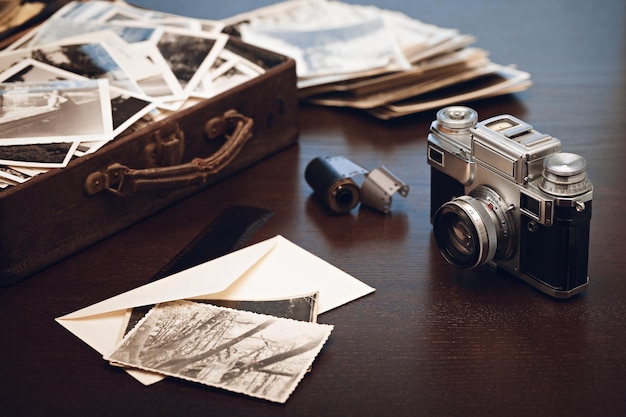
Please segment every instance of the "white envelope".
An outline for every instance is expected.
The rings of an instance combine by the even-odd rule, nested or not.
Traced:
[[[319,292],[318,314],[323,313],[355,299],[371,293],[374,289],[293,243],[280,235],[267,240],[115,296],[56,319],[59,323],[102,355],[108,354],[116,347],[125,319],[126,312],[130,308],[183,299],[246,300],[268,300],[299,296],[306,293]],[[145,385],[161,380],[161,376],[141,371],[128,372]]]

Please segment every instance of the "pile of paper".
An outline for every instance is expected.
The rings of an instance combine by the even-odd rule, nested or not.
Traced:
[[[265,69],[235,53],[222,30],[224,26],[221,22],[186,18],[132,7],[123,2],[92,1],[69,3],[40,26],[0,52],[0,189],[22,183],[51,168],[64,168],[70,159],[92,153],[130,128],[164,118],[184,107],[214,96],[263,73]]]
[[[499,65],[489,61],[486,50],[469,46],[476,41],[472,36],[418,21],[398,12],[380,9],[373,6],[352,5],[332,0],[291,0],[224,20],[228,30],[239,33],[245,42],[282,53],[296,60],[301,97],[305,100],[322,105],[358,108],[385,120],[447,105],[524,90],[531,86],[529,74],[509,66]]]

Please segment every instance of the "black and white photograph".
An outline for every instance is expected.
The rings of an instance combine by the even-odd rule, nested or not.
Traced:
[[[8,50],[0,52],[0,72],[3,72],[18,64],[24,60],[32,57],[31,49],[27,48],[22,49]]]
[[[145,48],[142,42],[131,44],[114,31],[107,29],[73,36],[62,40],[63,44],[69,45],[76,44],[101,44],[106,46],[106,50],[118,66],[122,68],[126,77],[136,82],[143,79],[160,74],[161,70],[150,60],[145,52]],[[137,86],[133,84],[129,91],[137,92]]]
[[[80,142],[77,148],[74,152],[73,157],[82,157],[89,154],[93,153],[100,149],[110,141],[96,141],[94,142]]]
[[[238,60],[239,56],[224,48],[221,52],[210,68],[208,72],[210,78],[214,78],[220,75],[230,68],[235,65]]]
[[[0,165],[0,178],[4,179],[6,182],[16,184],[24,183],[30,179],[30,176],[13,168],[9,166],[4,165]]]
[[[0,146],[97,140],[110,140],[112,136],[112,127],[111,104],[106,80],[60,80],[55,82],[37,83],[0,83]]]
[[[227,41],[227,35],[201,33],[162,27],[154,35],[153,40],[165,62],[180,84],[187,97],[197,86],[218,57]]]
[[[136,121],[156,107],[155,103],[149,97],[137,95],[109,85],[109,95],[111,103],[111,107],[113,128],[113,137],[117,136],[129,127]],[[0,82],[6,83],[10,82],[15,83],[19,82],[36,83],[56,82],[62,80],[87,80],[87,78],[78,75],[29,58],[15,65],[8,70],[0,74]]]
[[[26,176],[31,178],[44,173],[48,171],[48,168],[35,167],[29,166],[23,166],[12,164],[10,168]]]
[[[213,63],[207,72],[202,77],[200,81],[192,93],[192,97],[203,98],[210,98],[215,95],[213,87],[213,79],[217,77],[233,67],[236,64],[237,60],[230,55],[230,51],[224,49]]]
[[[213,80],[217,79],[228,71],[232,71],[223,79],[218,82],[218,87],[220,92],[232,85],[233,86],[237,85],[265,72],[265,69],[257,65],[243,57],[229,50],[227,44],[207,72],[202,78],[200,82],[192,93],[193,96],[203,98],[210,98],[216,94],[216,90],[213,86]],[[240,76],[240,79],[234,81],[233,76]],[[236,70],[232,70],[237,65],[240,67]]]
[[[255,66],[248,65],[248,61],[241,60],[213,79],[211,85],[211,95],[216,95],[233,88],[256,77],[261,74],[256,70]]]
[[[90,43],[67,43],[55,45],[47,45],[26,50],[32,58],[64,70],[93,79],[107,79],[111,85],[124,89],[131,92],[139,93],[140,90],[135,81],[129,76],[127,72],[114,57],[109,46],[102,42],[94,42]]]
[[[74,73],[67,71],[58,68],[30,58],[26,58],[0,74],[0,82],[5,83],[40,83],[55,82],[63,80],[86,80],[86,78]]]
[[[155,45],[149,44],[143,48],[149,60],[159,69],[159,73],[147,78],[138,81],[138,84],[143,94],[149,97],[156,102],[159,107],[169,110],[177,110],[180,106],[180,104],[171,105],[167,103],[176,103],[184,100],[184,93],[180,84]]]
[[[110,84],[131,92],[140,93],[141,91],[135,81],[129,76],[127,71],[119,64],[112,54],[107,45],[101,42],[92,43],[73,43],[41,46],[33,48],[19,49],[0,54],[0,71],[4,71],[26,59],[31,58],[66,71],[94,79],[107,79]]]
[[[107,79],[109,84],[126,90],[130,92],[140,93],[141,92],[135,81],[127,74],[129,74],[116,60],[106,44],[102,42],[95,42],[91,43],[75,43],[46,46],[32,49],[32,57],[40,61],[83,76],[94,79]]]
[[[18,145],[0,146],[0,164],[14,166],[19,166],[49,168],[61,168],[65,167],[72,157],[78,146],[78,142],[60,142],[58,143],[23,145]]]
[[[113,129],[113,136],[115,137],[122,133],[137,121],[156,107],[155,103],[151,98],[130,93],[124,90],[113,87],[109,87],[109,91],[111,106]]]
[[[157,305],[122,341],[114,351],[104,357],[113,363],[172,376],[280,403],[284,403],[310,367],[331,333],[334,326],[282,318],[188,301],[176,301]]]
[[[208,300],[207,302],[214,305],[239,310],[249,311],[251,312],[302,321],[317,322],[319,292],[304,296],[273,300],[263,300],[259,301],[249,300]]]
[[[317,322],[319,298],[319,291],[314,293],[293,297],[271,300],[206,300],[198,298],[192,300],[196,302],[208,303],[217,306],[263,314],[279,317],[302,321]],[[153,306],[144,306],[134,308],[128,311],[126,322],[123,330],[120,335],[120,339],[134,328],[139,321],[144,317]]]

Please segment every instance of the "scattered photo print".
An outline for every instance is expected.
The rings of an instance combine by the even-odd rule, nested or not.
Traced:
[[[74,73],[59,69],[55,67],[30,58],[26,58],[0,74],[0,82],[5,83],[41,83],[54,82],[66,80],[86,80],[86,78]]]
[[[165,62],[176,78],[187,96],[193,91],[202,79],[203,75],[209,70],[223,48],[228,38],[222,34],[207,34],[169,28],[162,28],[154,34],[155,44]]]
[[[66,167],[78,146],[78,142],[61,142],[59,143],[20,145],[0,146],[0,164],[16,166],[51,168],[61,168]]]
[[[108,86],[105,80],[60,80],[55,82],[37,83],[0,83],[0,146],[66,142],[85,140],[110,140],[112,136],[111,105],[109,98]]]
[[[113,137],[117,136],[126,130],[138,120],[155,108],[156,104],[148,97],[138,95],[110,86],[109,91],[111,106],[113,129]]]
[[[318,313],[319,295],[318,291],[307,295],[282,299],[270,300],[213,300],[195,299],[192,301],[212,304],[212,305],[262,314],[302,321],[316,322]],[[121,334],[120,338],[132,330],[136,325],[154,306],[150,305],[131,309],[128,313],[125,328]]]
[[[109,84],[126,90],[130,92],[139,93],[141,92],[135,81],[128,76],[128,72],[123,69],[116,60],[106,44],[101,42],[96,43],[74,44],[64,44],[31,49],[32,58],[64,70],[72,72],[93,79],[107,79]]]
[[[248,81],[260,75],[259,72],[246,61],[243,60],[238,62],[233,66],[212,80],[212,91],[213,95],[216,95],[231,89]]]
[[[80,142],[77,148],[74,153],[73,157],[82,157],[89,154],[93,153],[100,149],[109,142],[107,141],[97,141],[95,142]]]
[[[42,168],[27,166],[19,166],[13,165],[9,167],[31,178],[44,173],[48,171],[48,169],[46,168]]]
[[[166,103],[179,101],[184,99],[183,90],[179,82],[174,74],[159,52],[155,45],[150,44],[144,47],[147,58],[156,66],[160,69],[159,73],[145,79],[139,80],[138,84],[143,94],[153,99],[161,108]]]
[[[176,301],[157,305],[146,316],[105,359],[121,365],[154,372],[277,402],[284,403],[310,367],[331,333],[334,326],[293,320],[187,301]]]
[[[111,107],[113,128],[113,138],[124,131],[136,121],[156,107],[155,103],[149,97],[137,95],[109,85],[109,95],[111,103]],[[10,82],[13,83],[23,82],[32,83],[41,83],[54,82],[62,80],[86,80],[86,78],[78,75],[32,59],[26,59],[0,74],[0,82],[6,83]]]
[[[141,92],[137,84],[120,65],[116,60],[107,45],[101,42],[93,43],[79,43],[46,45],[39,47],[20,49],[0,54],[0,71],[4,71],[26,59],[31,58],[57,68],[77,74],[92,79],[107,79],[111,85],[136,93]]]
[[[30,176],[20,171],[4,165],[0,165],[0,178],[7,180],[9,184],[13,183],[14,184],[20,184],[25,182],[30,179]]]
[[[9,188],[14,185],[15,185],[14,183],[7,181],[2,178],[0,178],[0,190],[3,190]]]

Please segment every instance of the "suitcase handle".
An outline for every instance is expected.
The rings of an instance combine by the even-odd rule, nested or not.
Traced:
[[[176,165],[142,169],[133,169],[119,163],[114,163],[108,166],[105,170],[92,173],[88,176],[85,182],[85,190],[87,194],[92,195],[104,190],[123,197],[129,196],[141,192],[167,190],[197,186],[206,183],[208,178],[225,168],[239,153],[252,135],[253,120],[233,110],[228,110],[223,115],[210,119],[205,126],[205,133],[210,140],[223,135],[227,138],[226,142],[212,155],[206,158],[195,158],[189,162]],[[182,158],[182,148],[184,141],[184,134],[176,125],[176,132],[163,142],[157,131],[157,142],[156,147],[168,148],[169,160]],[[156,146],[152,144],[148,147],[152,149]],[[176,147],[176,151],[170,151],[172,147]],[[172,152],[178,156],[171,157]]]

